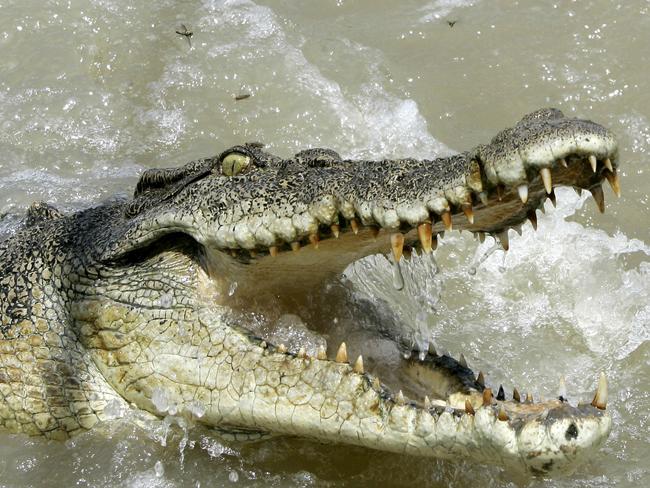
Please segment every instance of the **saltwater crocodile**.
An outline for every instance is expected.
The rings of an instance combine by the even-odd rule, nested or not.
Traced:
[[[528,395],[487,388],[484,374],[470,371],[463,356],[457,361],[432,349],[405,356],[392,381],[381,382],[361,355],[349,361],[345,342],[312,349],[273,342],[246,329],[247,317],[277,316],[283,312],[322,307],[304,318],[327,328],[328,307],[311,298],[350,263],[371,253],[388,252],[393,260],[396,288],[403,286],[399,265],[413,247],[425,255],[436,249],[437,235],[452,228],[496,236],[507,249],[507,231],[530,219],[536,226],[535,212],[560,184],[591,191],[601,211],[605,178],[618,194],[617,145],[613,134],[594,122],[567,118],[557,109],[543,109],[530,114],[486,144],[448,158],[369,161],[342,160],[333,150],[310,149],[285,159],[266,153],[258,143],[245,144],[177,168],[144,171],[130,201],[112,201],[67,216],[43,203],[32,205],[23,226],[0,245],[0,425],[9,431],[61,440],[84,431],[108,417],[108,407],[127,403],[160,416],[172,411],[242,439],[267,434],[284,434],[417,455],[471,460],[546,474],[571,468],[603,443],[611,429],[605,376],[601,374],[593,401],[571,406],[562,385],[558,398],[536,402]]]

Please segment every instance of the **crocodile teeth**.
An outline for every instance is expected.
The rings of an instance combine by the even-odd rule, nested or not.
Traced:
[[[282,342],[281,344],[277,346],[277,351],[281,353],[285,353],[287,352],[287,348]]]
[[[483,243],[485,240],[485,233],[483,232],[478,232],[478,236],[480,243]]]
[[[277,246],[272,246],[269,248],[269,252],[272,257],[276,257],[278,255],[279,251]]]
[[[565,158],[561,158],[559,161],[561,165],[565,168],[568,168],[568,166],[567,162]]]
[[[432,355],[433,356],[437,356],[437,352],[433,343],[431,341],[428,345],[428,353]]]
[[[604,161],[604,164],[607,169],[611,172],[613,173],[614,171],[610,158],[606,158]]]
[[[310,234],[309,237],[310,243],[315,247],[313,248],[318,249],[320,239],[318,234],[314,233],[315,234]]]
[[[589,155],[589,162],[594,173],[597,171],[597,160],[595,156],[593,155]]]
[[[605,203],[603,190],[601,185],[598,185],[590,189],[590,191],[597,205],[598,209],[600,213],[605,213]]]
[[[340,226],[337,224],[332,224],[330,227],[332,233],[335,238],[339,238],[340,232]]]
[[[506,252],[509,248],[509,241],[507,229],[497,234],[498,239],[501,244],[502,247]]]
[[[554,191],[551,191],[548,195],[548,197],[551,201],[552,204],[555,208],[557,205],[557,200]]]
[[[382,389],[380,381],[378,377],[374,377],[372,380],[372,385],[375,390],[379,391]]]
[[[347,363],[348,359],[346,343],[342,342],[340,345],[336,355],[335,361],[339,363]]]
[[[519,392],[516,387],[515,389],[514,387],[513,392],[513,400],[517,402],[521,402],[521,397]]]
[[[290,246],[292,250],[292,251],[296,252],[300,250],[301,247],[300,242],[296,241],[292,242],[291,242]]]
[[[466,368],[468,367],[468,365],[465,356],[461,353],[458,361],[460,365]]]
[[[482,405],[484,406],[488,406],[492,404],[492,397],[493,397],[491,388],[486,388],[483,392],[482,401]]]
[[[482,371],[479,371],[476,381],[481,387],[485,387],[485,380],[484,375]]]
[[[531,395],[528,391],[526,394],[525,401],[525,403],[531,404],[534,403],[532,393]]]
[[[419,225],[417,229],[419,239],[423,250],[427,254],[432,252],[432,225],[426,222]]]
[[[469,399],[465,399],[465,412],[470,415],[475,415],[475,411]]]
[[[601,372],[599,380],[597,389],[593,400],[590,405],[605,411],[608,399],[608,389],[607,380],[605,374]]]
[[[532,210],[528,212],[527,216],[530,221],[532,226],[534,230],[537,230],[537,219],[536,212],[533,210]]]
[[[444,224],[445,228],[448,232],[452,230],[452,220],[450,211],[446,211],[442,213],[441,217]]]
[[[498,419],[501,421],[505,421],[509,420],[509,418],[507,414],[503,405],[501,405],[500,410],[499,408]]]
[[[353,218],[353,219],[350,220],[350,225],[355,235],[357,235],[359,231],[359,224],[357,220]]]
[[[325,347],[322,345],[320,345],[318,349],[316,357],[320,360],[325,360],[327,359],[327,355]]]
[[[359,355],[353,366],[353,370],[357,373],[359,374],[363,374],[364,370],[363,359],[361,355]]]
[[[393,233],[390,237],[392,251],[395,262],[397,263],[401,260],[403,252],[404,240],[404,235],[400,233]]]
[[[549,194],[553,191],[552,179],[551,172],[549,168],[543,168],[540,170],[540,174],[543,181],[546,192]]]
[[[474,224],[474,216],[472,207],[471,203],[466,203],[462,204],[462,210],[470,224]]]
[[[262,349],[266,349],[268,345],[267,345],[266,341],[262,341],[259,345]]]
[[[297,357],[304,359],[307,357],[306,351],[304,347],[301,347],[298,352],[297,355]]]
[[[566,401],[567,397],[567,393],[566,382],[564,376],[561,376],[560,379],[558,393],[558,397],[560,401]]]
[[[395,400],[398,405],[404,405],[405,401],[405,399],[402,390],[399,390]]]
[[[504,401],[505,399],[505,393],[502,385],[500,385],[497,395],[496,399],[500,401]]]
[[[527,202],[528,198],[528,188],[527,184],[523,184],[519,186],[518,185],[517,191],[521,200],[524,204]]]
[[[605,175],[609,184],[617,197],[620,198],[621,194],[620,184],[618,175],[616,173],[610,172],[606,172]]]
[[[480,192],[479,192],[478,196],[480,200],[483,205],[487,206],[489,201],[487,193],[484,191]]]
[[[424,409],[428,410],[429,409],[431,408],[431,402],[428,396],[425,395],[424,400]]]

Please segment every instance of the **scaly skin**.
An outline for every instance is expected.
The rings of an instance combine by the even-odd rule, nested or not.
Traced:
[[[43,203],[31,207],[25,227],[0,245],[0,425],[9,430],[61,440],[87,429],[107,417],[107,404],[129,402],[154,414],[165,415],[165,403],[207,425],[238,432],[284,434],[426,456],[472,460],[545,474],[572,468],[604,442],[611,428],[604,377],[592,404],[570,406],[563,398],[540,403],[506,399],[503,390],[495,397],[464,363],[429,351],[422,360],[405,360],[400,371],[406,393],[422,390],[429,396],[408,401],[399,387],[390,388],[365,371],[362,358],[349,365],[345,344],[329,352],[293,350],[255,338],[244,328],[246,312],[272,314],[291,309],[358,258],[392,248],[397,288],[401,278],[399,263],[406,244],[431,253],[436,234],[451,227],[498,235],[507,248],[507,228],[520,225],[548,197],[543,185],[563,184],[591,190],[600,206],[605,177],[618,192],[616,141],[607,130],[591,122],[565,118],[559,111],[545,109],[529,115],[513,128],[500,133],[491,143],[450,158],[433,160],[343,161],[331,150],[308,150],[286,160],[264,153],[258,145],[243,145],[176,169],[147,171],[139,181],[133,201],[106,204],[65,217]],[[590,155],[595,156],[596,170],[591,169]],[[227,292],[236,279],[236,294]]]

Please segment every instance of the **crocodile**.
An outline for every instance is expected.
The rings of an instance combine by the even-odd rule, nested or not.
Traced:
[[[488,233],[508,249],[508,231],[530,221],[536,228],[536,212],[561,184],[591,192],[600,210],[604,210],[603,181],[620,193],[616,136],[595,122],[566,117],[557,109],[539,109],[470,151],[438,159],[346,160],[330,149],[306,149],[287,159],[272,155],[258,143],[246,143],[176,168],[145,170],[131,198],[116,199],[67,215],[44,203],[33,204],[20,228],[0,243],[0,426],[6,431],[63,440],[88,430],[112,416],[116,406],[130,406],[162,417],[171,413],[241,440],[283,435],[408,454],[479,462],[544,475],[570,470],[599,449],[611,431],[606,378],[601,372],[593,400],[570,405],[563,381],[557,397],[546,400],[486,385],[486,374],[470,369],[463,354],[457,360],[430,347],[419,351],[378,322],[374,331],[396,342],[400,363],[384,381],[369,366],[381,367],[381,358],[348,356],[347,342],[326,342],[332,309],[346,304],[319,298],[350,263],[374,253],[385,253],[392,262],[395,288],[404,288],[404,260],[435,254],[439,236],[452,229],[468,231],[483,239]],[[253,331],[248,323],[297,311],[320,341],[288,344]]]

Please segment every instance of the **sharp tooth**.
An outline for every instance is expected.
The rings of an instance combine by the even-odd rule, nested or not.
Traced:
[[[364,370],[363,359],[361,355],[360,354],[354,364],[353,369],[356,373],[363,374]]]
[[[557,205],[556,195],[555,195],[554,191],[551,191],[548,195],[548,197],[551,201],[553,206],[556,207]]]
[[[606,158],[604,161],[604,164],[607,169],[611,172],[613,173],[614,171],[610,158]]]
[[[318,234],[314,233],[315,234],[310,234],[309,237],[310,243],[315,247],[313,248],[318,249],[320,239]]]
[[[517,402],[521,402],[521,397],[519,392],[516,387],[515,389],[514,387],[513,392],[513,400]]]
[[[402,390],[399,390],[395,400],[398,405],[404,405],[405,401],[405,399]]]
[[[496,399],[500,401],[504,401],[505,399],[505,393],[503,388],[501,384],[500,386],[497,395]]]
[[[431,408],[431,402],[428,396],[425,396],[424,401],[424,409],[426,409],[427,410]]]
[[[465,356],[461,353],[458,361],[460,365],[466,368],[468,367],[468,365]]]
[[[292,251],[296,252],[300,250],[301,244],[300,246],[300,242],[296,241],[295,241],[290,244]]]
[[[607,405],[608,397],[608,389],[607,380],[605,374],[601,372],[596,392],[593,400],[591,404],[598,409],[605,410]]]
[[[565,158],[561,158],[559,161],[561,165],[565,168],[568,168],[568,166],[567,162]]]
[[[498,238],[500,243],[502,247],[506,252],[509,248],[509,242],[508,233],[507,229],[497,234],[497,238]]]
[[[278,255],[279,251],[277,246],[271,246],[269,249],[269,253],[272,257],[276,257]]]
[[[432,252],[432,225],[427,222],[418,225],[417,229],[418,235],[423,251],[428,254]]]
[[[340,345],[336,355],[335,361],[339,363],[346,363],[348,362],[348,358],[346,344],[347,343],[343,342]]]
[[[339,238],[340,232],[340,226],[337,224],[332,224],[330,227],[332,233],[335,238]]]
[[[437,353],[434,345],[431,341],[428,345],[428,353],[432,355],[433,356],[437,356]]]
[[[306,358],[306,352],[304,347],[301,347],[296,355],[300,358]]]
[[[480,386],[484,388],[485,386],[485,380],[484,375],[482,371],[479,371],[476,381]]]
[[[527,184],[523,184],[519,186],[518,185],[517,191],[521,200],[524,204],[527,202],[528,198],[528,188]]]
[[[359,224],[357,220],[353,218],[353,219],[350,220],[350,225],[355,235],[357,235],[359,231]]]
[[[465,412],[470,415],[475,415],[475,411],[469,399],[465,399]]]
[[[546,192],[549,194],[553,191],[552,178],[550,169],[546,167],[541,169],[540,172],[541,177],[543,181]]]
[[[441,214],[441,217],[444,224],[444,226],[447,231],[451,231],[452,229],[452,220],[450,211],[446,211]]]
[[[376,226],[369,226],[368,229],[370,232],[373,239],[376,239],[380,231],[380,229]]]
[[[393,233],[390,237],[392,251],[395,262],[397,263],[401,260],[403,252],[404,240],[404,235],[400,233]]]
[[[561,376],[560,379],[558,392],[558,396],[561,402],[562,401],[566,401],[567,399],[567,393],[566,382],[564,376]]]
[[[492,391],[490,388],[486,388],[483,392],[483,406],[488,406],[492,404]]]
[[[531,223],[534,230],[537,230],[537,220],[536,211],[534,210],[530,210],[527,214],[527,216]]]
[[[498,184],[496,188],[497,197],[498,201],[502,201],[505,192],[505,188],[502,184]]]
[[[262,349],[266,349],[268,345],[266,342],[267,341],[262,341],[259,345]]]
[[[380,391],[382,390],[380,381],[378,377],[374,377],[372,380],[372,386],[375,390]]]
[[[281,353],[286,353],[287,351],[287,347],[282,343],[278,346],[277,347],[277,351]]]
[[[487,206],[489,201],[487,193],[484,191],[480,192],[479,192],[478,196],[480,200],[483,205]]]
[[[485,240],[485,232],[478,232],[478,235],[480,243],[483,243]]]
[[[499,409],[498,418],[501,421],[505,421],[509,420],[509,418],[507,414],[503,405],[503,403]]]
[[[607,180],[610,185],[616,196],[620,198],[621,194],[620,184],[618,175],[616,173],[610,172],[606,172],[605,175],[607,179]]]
[[[598,185],[590,189],[590,191],[597,205],[598,209],[600,213],[605,213],[605,203],[603,190],[601,185]]]
[[[472,207],[471,203],[466,203],[462,204],[462,210],[470,224],[474,224],[474,216]]]
[[[322,345],[321,344],[318,348],[317,355],[317,359],[321,360],[325,360],[327,359],[327,355],[325,347]]]
[[[530,404],[534,403],[532,395],[528,392],[527,391],[525,399],[525,403]]]
[[[596,155],[589,155],[589,162],[594,173],[597,171],[597,160],[595,156]]]

